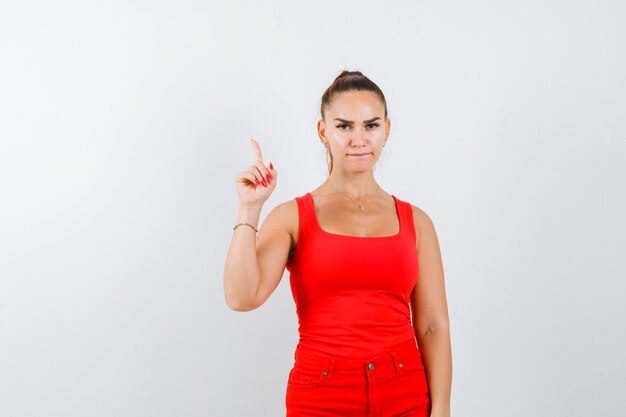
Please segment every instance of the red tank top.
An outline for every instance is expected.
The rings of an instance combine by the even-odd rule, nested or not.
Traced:
[[[417,281],[418,273],[418,259],[416,249],[416,238],[411,205],[393,196],[400,225],[399,233],[390,236],[376,237],[361,237],[342,235],[327,232],[320,228],[315,215],[313,199],[309,192],[300,197],[296,197],[299,215],[299,237],[293,254],[286,267],[290,273],[290,285],[298,317],[299,347],[325,355],[345,358],[366,359],[386,350],[386,348],[415,337],[410,315],[410,295]]]

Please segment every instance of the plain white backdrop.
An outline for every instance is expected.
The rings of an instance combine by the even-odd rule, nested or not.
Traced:
[[[237,209],[234,176],[254,160],[249,137],[259,140],[267,165],[271,160],[279,173],[278,187],[265,206],[261,220],[279,203],[310,191],[327,178],[324,154],[315,129],[322,92],[343,69],[361,71],[379,85],[387,97],[392,134],[375,172],[384,190],[427,211],[437,227],[444,264],[453,350],[452,415],[456,417],[547,416],[626,416],[623,391],[626,386],[625,334],[626,164],[626,47],[625,4],[621,1],[386,1],[246,2],[182,1],[56,2],[4,0],[0,5],[0,409],[2,417],[115,417],[284,416],[284,394],[297,340],[297,321],[287,271],[276,291],[260,309],[244,313],[231,311],[224,302],[222,273]]]

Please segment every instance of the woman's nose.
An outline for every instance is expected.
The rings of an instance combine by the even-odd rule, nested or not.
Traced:
[[[352,146],[362,146],[366,141],[365,133],[364,131],[357,128],[358,129],[354,129],[353,134],[351,138],[351,142]]]

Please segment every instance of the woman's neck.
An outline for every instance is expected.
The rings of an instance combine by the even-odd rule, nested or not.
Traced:
[[[373,194],[380,188],[371,172],[350,176],[333,173],[327,178],[326,182],[329,186],[328,188],[330,192],[343,192],[348,194],[352,198],[356,200],[363,199],[365,196]]]

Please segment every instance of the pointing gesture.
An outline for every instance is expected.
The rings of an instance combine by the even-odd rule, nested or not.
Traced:
[[[256,160],[257,161],[262,163],[263,162],[262,153],[260,147],[260,146],[257,141],[252,138],[251,139],[251,143],[255,154]]]
[[[251,139],[251,145],[253,149],[255,159],[252,164],[236,176],[235,180],[238,196],[240,201],[240,205],[248,205],[263,204],[269,197],[276,186],[277,174],[271,162],[268,168],[264,164],[261,149],[259,144],[255,139]]]

